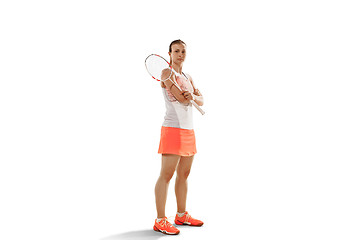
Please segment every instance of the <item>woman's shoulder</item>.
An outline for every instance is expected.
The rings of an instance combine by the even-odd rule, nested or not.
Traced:
[[[187,79],[192,83],[193,83],[193,80],[190,74],[188,73],[183,73],[183,74],[186,78]]]

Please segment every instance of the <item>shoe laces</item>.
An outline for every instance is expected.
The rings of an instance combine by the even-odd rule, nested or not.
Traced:
[[[186,216],[185,221],[187,222],[191,219],[192,219],[191,215],[187,213],[187,214],[184,215]]]
[[[188,213],[184,215],[185,217],[185,222],[189,222],[193,220],[198,220],[193,218],[192,217],[189,213]]]
[[[165,227],[169,226],[172,227],[174,226],[169,222],[168,218],[163,218],[162,221]]]

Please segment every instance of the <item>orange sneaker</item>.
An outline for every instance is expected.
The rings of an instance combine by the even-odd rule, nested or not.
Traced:
[[[203,224],[203,222],[199,220],[192,218],[188,212],[186,211],[182,217],[179,217],[177,213],[175,219],[175,224],[180,225],[198,226],[202,226]]]
[[[166,234],[172,235],[176,235],[180,233],[180,231],[171,224],[166,217],[165,217],[161,219],[159,223],[156,218],[155,221],[154,228],[153,226],[154,231],[158,231],[163,233]]]

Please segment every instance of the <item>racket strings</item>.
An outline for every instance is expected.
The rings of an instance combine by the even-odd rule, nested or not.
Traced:
[[[155,79],[159,81],[161,80],[165,80],[170,78],[172,74],[172,70],[171,68],[165,59],[156,55],[150,55],[145,61],[145,63],[147,70],[151,76]]]

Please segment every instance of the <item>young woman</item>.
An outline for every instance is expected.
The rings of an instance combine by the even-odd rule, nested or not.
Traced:
[[[161,171],[155,187],[155,194],[157,213],[157,217],[153,229],[166,234],[179,234],[180,231],[169,222],[165,215],[165,208],[169,183],[175,171],[177,172],[175,187],[175,191],[177,202],[177,213],[174,221],[178,225],[203,226],[203,222],[199,220],[192,218],[186,210],[187,184],[187,179],[189,175],[196,150],[194,130],[193,130],[192,107],[190,100],[194,100],[199,106],[203,106],[203,97],[199,90],[195,88],[191,76],[182,72],[183,64],[186,57],[186,44],[180,40],[174,40],[169,47],[170,64],[176,73],[172,75],[172,80],[177,82],[181,89],[181,91],[169,80],[161,83],[163,93],[166,105],[166,112],[165,119],[162,126],[160,144],[158,153],[162,154],[162,162]]]

